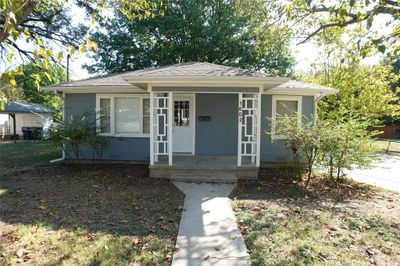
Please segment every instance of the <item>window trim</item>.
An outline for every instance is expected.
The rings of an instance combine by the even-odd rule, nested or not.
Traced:
[[[271,132],[271,136],[272,140],[282,139],[286,139],[286,136],[278,135],[276,133],[276,125],[275,120],[276,122],[277,108],[277,101],[297,101],[297,115],[298,125],[301,126],[302,124],[302,96],[298,96],[280,95],[272,95],[272,111]]]
[[[150,95],[136,94],[96,94],[96,130],[100,129],[100,99],[110,99],[110,133],[97,133],[102,136],[119,137],[131,137],[146,138],[150,137],[150,133],[143,133],[143,99],[150,99]],[[115,133],[115,98],[119,97],[125,97],[138,98],[140,99],[139,104],[140,129],[140,133]]]

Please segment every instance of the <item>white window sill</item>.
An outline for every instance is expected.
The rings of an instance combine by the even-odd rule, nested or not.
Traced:
[[[98,134],[101,136],[114,137],[122,137],[139,138],[149,138],[150,136],[150,134],[115,134],[103,133]]]

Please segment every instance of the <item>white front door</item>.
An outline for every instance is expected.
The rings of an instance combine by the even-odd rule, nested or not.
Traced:
[[[194,128],[194,99],[193,95],[174,95],[174,103],[173,105],[174,111],[173,140],[173,152],[178,153],[189,153],[193,154]]]

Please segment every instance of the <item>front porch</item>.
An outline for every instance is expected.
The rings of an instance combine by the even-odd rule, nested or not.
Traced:
[[[179,178],[186,173],[191,175],[193,180],[197,174],[220,176],[230,174],[232,178],[257,178],[260,160],[261,88],[250,87],[238,88],[193,88],[176,88],[152,88],[150,94],[150,177]]]

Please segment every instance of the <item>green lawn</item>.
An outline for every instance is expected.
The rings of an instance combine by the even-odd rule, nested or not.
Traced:
[[[374,145],[376,149],[380,152],[385,152],[388,150],[389,153],[396,155],[400,155],[400,140],[398,139],[393,140],[381,139],[377,139],[374,141]],[[389,143],[390,140],[390,145]]]
[[[62,154],[61,153],[61,147],[56,147],[51,143],[47,141],[36,141],[34,142],[20,142],[15,144],[13,143],[0,143],[0,168],[10,168],[32,166],[46,164],[48,164],[50,160],[60,158]]]
[[[305,188],[304,184],[288,179],[280,173],[270,173],[263,173],[269,177],[263,181],[255,182],[241,182],[231,196],[233,205],[241,231],[245,238],[246,244],[250,252],[251,260],[253,265],[386,265],[400,265],[400,194],[393,193],[348,181],[341,184],[337,184],[330,181],[318,180],[313,182],[309,188]]]
[[[21,143],[16,145],[12,144],[1,145],[3,158],[22,160],[19,164],[2,163],[0,178],[0,265],[169,265],[172,258],[183,204],[184,196],[174,185],[167,181],[148,179],[148,169],[146,165],[113,164],[95,165],[83,165],[67,164],[33,167],[27,166],[41,164],[60,156],[46,143]],[[7,150],[6,157],[3,150]]]

